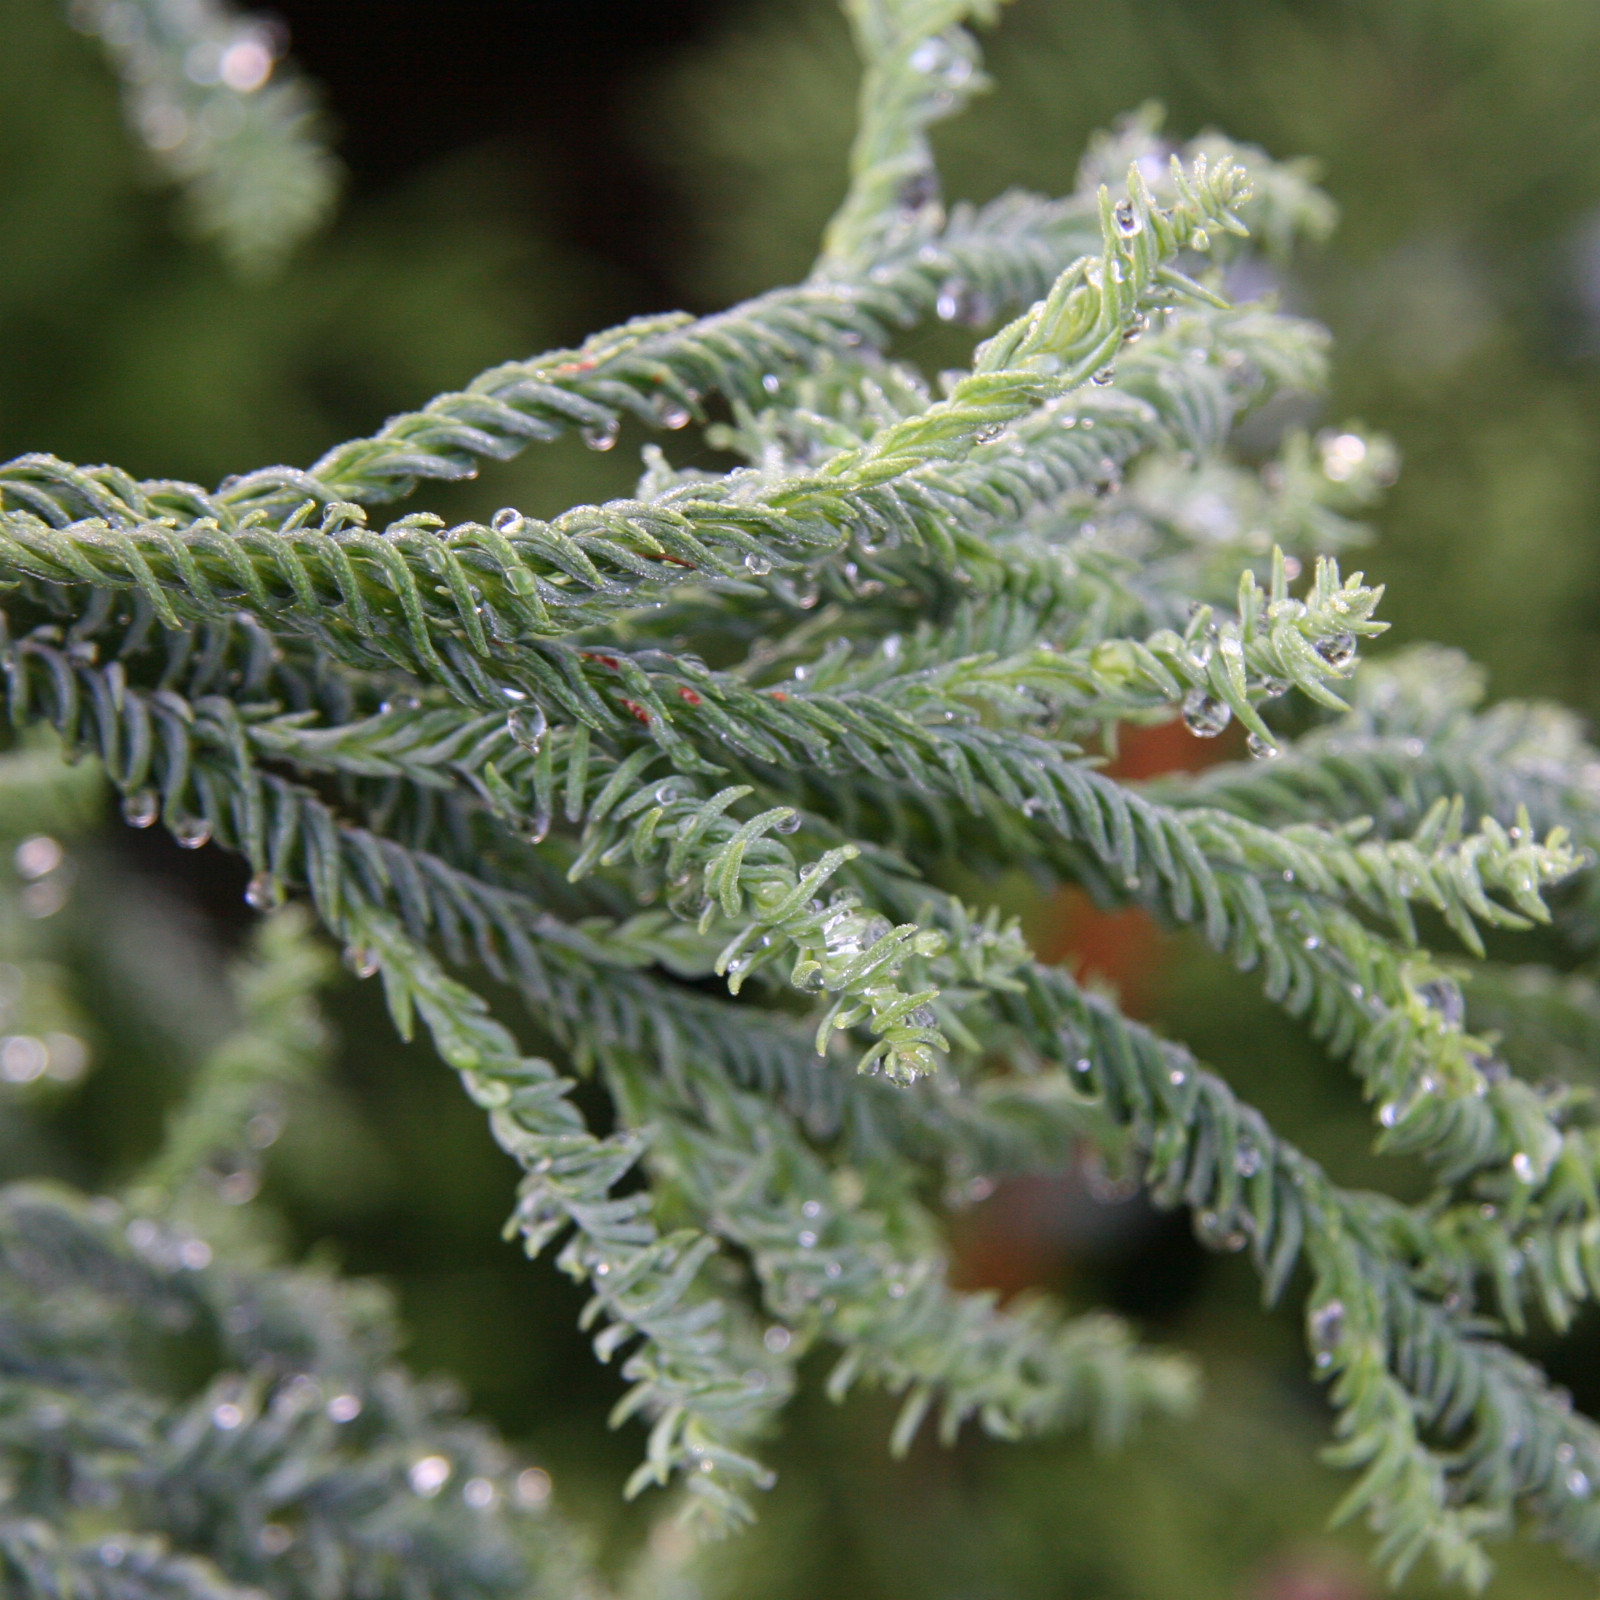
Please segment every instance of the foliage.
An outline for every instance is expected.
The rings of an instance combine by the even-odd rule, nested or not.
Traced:
[[[1334,1460],[1360,1472],[1343,1510],[1366,1515],[1395,1574],[1425,1555],[1469,1585],[1487,1578],[1484,1540],[1520,1520],[1588,1561],[1600,1557],[1600,1433],[1502,1334],[1535,1310],[1560,1329],[1600,1287],[1600,1145],[1585,1092],[1525,1075],[1552,1041],[1583,1054],[1591,997],[1538,967],[1488,965],[1536,925],[1552,947],[1591,939],[1596,757],[1559,711],[1476,707],[1473,669],[1453,654],[1403,655],[1357,670],[1382,594],[1337,566],[1394,457],[1361,429],[1284,435],[1264,464],[1235,449],[1240,425],[1324,378],[1316,328],[1225,292],[1252,248],[1325,232],[1330,211],[1301,171],[1210,136],[1174,151],[1144,115],[1095,143],[1074,194],[943,208],[926,133],[982,83],[967,22],[994,10],[947,0],[855,0],[847,7],[867,70],[849,191],[807,281],[707,318],[649,318],[482,377],[316,460],[200,486],[28,454],[0,469],[0,557],[10,718],[98,761],[132,823],[247,857],[250,905],[272,915],[263,964],[240,993],[253,1027],[213,1056],[125,1212],[43,1191],[8,1191],[4,1216],[18,1401],[15,1582],[108,1566],[105,1536],[80,1537],[80,1504],[134,1518],[110,1565],[158,1595],[416,1583],[437,1594],[514,1592],[529,1570],[499,1448],[385,1368],[388,1336],[357,1290],[261,1263],[261,1247],[214,1200],[251,1177],[250,1124],[303,1074],[314,959],[276,906],[301,895],[362,977],[378,974],[402,1035],[419,1021],[524,1174],[510,1228],[590,1291],[583,1325],[631,1385],[615,1414],[651,1424],[632,1490],[676,1485],[692,1520],[715,1532],[743,1522],[772,1474],[756,1454],[808,1351],[832,1350],[831,1394],[867,1381],[901,1397],[892,1443],[905,1450],[928,1417],[1012,1439],[1079,1422],[1115,1439],[1142,1413],[1183,1411],[1194,1385],[1184,1357],[1144,1347],[1117,1318],[954,1288],[938,1208],[942,1184],[1043,1170],[1088,1147],[1223,1250],[1246,1252],[1272,1302],[1305,1275],[1308,1352],[1336,1410]],[[949,892],[955,860],[984,873],[1020,867],[1197,931],[1356,1074],[1388,1151],[1419,1158],[1431,1189],[1418,1203],[1344,1188],[1191,1054],[1029,950],[1018,926]],[[484,524],[412,512],[377,528],[370,510],[572,430],[608,450],[625,416],[674,432],[696,422],[739,466],[678,468],[653,447],[636,496],[541,519],[509,507]],[[1119,725],[1181,718],[1202,739],[1241,725],[1253,760],[1141,787],[1103,770]],[[153,1341],[201,1324],[229,1373],[202,1391],[163,1393],[135,1332],[149,1316]],[[927,317],[988,333],[935,388],[892,345]],[[348,1460],[322,1399],[327,1369],[375,1430]],[[28,1384],[116,1393],[73,1434]],[[51,1501],[31,1463],[52,1449],[92,1491]],[[540,1056],[490,1004],[502,987],[521,997]],[[1504,1034],[1468,1026],[1477,974]],[[613,1120],[592,1124],[587,1075],[604,1086]],[[467,1461],[464,1509],[437,1494]]]

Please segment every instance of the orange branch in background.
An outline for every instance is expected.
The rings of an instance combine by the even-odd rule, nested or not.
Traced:
[[[1053,896],[1040,917],[1033,945],[1041,962],[1068,965],[1077,977],[1097,977],[1113,984],[1128,1011],[1139,1016],[1152,997],[1152,982],[1167,959],[1167,938],[1149,916],[1137,906],[1110,911],[1098,909],[1082,889],[1066,885]],[[1174,771],[1196,771],[1236,755],[1236,738],[1199,739],[1180,718],[1160,725],[1121,726],[1116,757],[1103,770],[1122,781],[1146,780]]]
[[[953,1278],[959,1287],[995,1289],[1003,1297],[1056,1280],[1070,1261],[1092,1247],[1095,1235],[1128,1227],[1113,1202],[1122,1197],[1100,1192],[1092,1167],[1076,1160],[1068,1170],[1005,1182],[955,1228]],[[1172,940],[1140,906],[1100,910],[1083,889],[1068,884],[1053,895],[1036,920],[1031,943],[1041,962],[1068,965],[1078,978],[1098,978],[1113,985],[1126,1011],[1139,1016],[1154,999],[1157,981],[1170,956]],[[1240,754],[1237,727],[1219,739],[1200,740],[1178,719],[1157,726],[1125,726],[1119,730],[1118,755],[1104,770],[1122,781],[1138,781],[1177,771],[1193,771]]]

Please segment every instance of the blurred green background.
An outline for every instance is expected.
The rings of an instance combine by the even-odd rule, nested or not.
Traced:
[[[839,197],[855,89],[848,39],[830,0],[515,0],[283,5],[301,64],[322,83],[352,180],[339,220],[272,283],[241,284],[175,228],[173,204],[121,130],[115,86],[93,42],[69,30],[54,0],[0,0],[0,453],[35,449],[203,482],[276,460],[298,463],[485,367],[647,309],[707,310],[805,271],[820,224]],[[1281,155],[1314,155],[1344,216],[1335,239],[1278,285],[1287,303],[1331,325],[1339,353],[1327,421],[1357,418],[1394,435],[1405,461],[1365,566],[1387,584],[1391,639],[1456,642],[1487,663],[1496,695],[1552,695],[1591,712],[1599,699],[1600,477],[1600,7],[1587,0],[1016,0],[987,49],[999,90],[939,137],[949,194],[982,199],[1011,184],[1066,189],[1088,132],[1153,97],[1178,135],[1212,124]],[[1244,1264],[1202,1254],[1182,1225],[1069,1176],[1003,1191],[954,1224],[973,1281],[1050,1284],[1079,1304],[1110,1302],[1204,1359],[1209,1393],[1200,1416],[1105,1458],[1077,1439],[1009,1448],[974,1440],[888,1462],[886,1407],[862,1395],[839,1411],[808,1391],[771,1454],[782,1475],[758,1529],[705,1563],[710,1594],[779,1600],[1350,1600],[1378,1593],[1358,1533],[1323,1533],[1342,1481],[1314,1462],[1326,1425],[1291,1311],[1263,1317]],[[329,1002],[343,1044],[337,1077],[274,1149],[269,1183],[297,1249],[319,1248],[398,1287],[418,1367],[447,1369],[554,1473],[558,1500],[620,1565],[649,1523],[617,1493],[643,1439],[602,1423],[619,1386],[571,1329],[579,1299],[546,1261],[529,1265],[498,1238],[514,1177],[455,1084],[423,1051],[395,1045],[374,993],[350,981]],[[189,1062],[228,1023],[218,964],[247,928],[242,871],[210,850],[190,855],[110,820],[73,838],[73,897],[49,919],[0,926],[0,941],[54,968],[95,1057],[83,1086],[53,1086],[0,1137],[0,1176],[48,1170],[90,1186],[113,1183],[150,1148]],[[1350,1182],[1408,1187],[1416,1175],[1366,1154],[1368,1125],[1342,1074],[1195,944],[1140,947],[1141,1002]],[[639,438],[604,457],[566,441],[419,502],[447,514],[553,510],[630,486]],[[1509,1545],[1492,1594],[1567,1600],[1595,1587],[1546,1552]],[[1583,1326],[1559,1351],[1532,1343],[1590,1408],[1600,1405],[1600,1337]]]

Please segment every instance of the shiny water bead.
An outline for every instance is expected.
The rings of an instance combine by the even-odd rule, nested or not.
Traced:
[[[1354,636],[1348,633],[1341,633],[1316,641],[1314,645],[1317,654],[1332,667],[1342,668],[1350,663],[1356,655],[1357,645]]]
[[[1114,364],[1107,364],[1093,374],[1091,380],[1092,384],[1099,386],[1109,386],[1115,379],[1116,369]]]
[[[1125,197],[1117,201],[1113,209],[1113,217],[1119,232],[1126,237],[1136,236],[1142,229],[1143,223],[1131,200]]]
[[[369,948],[353,944],[344,948],[343,957],[346,965],[359,980],[369,978],[377,972],[380,964],[378,954]]]
[[[1342,1338],[1346,1316],[1346,1309],[1342,1301],[1336,1298],[1310,1310],[1308,1317],[1308,1330],[1317,1366],[1324,1369],[1332,1364],[1332,1352]]]
[[[791,811],[788,815],[778,820],[774,825],[776,831],[783,834],[792,834],[798,831],[803,822],[803,816],[797,811]]]
[[[1250,732],[1246,739],[1247,751],[1252,759],[1261,760],[1275,758],[1281,754],[1280,747],[1262,738],[1254,732]]]
[[[552,1479],[544,1469],[534,1467],[525,1469],[519,1473],[515,1482],[515,1492],[517,1503],[525,1509],[537,1509],[549,1500],[552,1490]]]
[[[429,1455],[417,1460],[409,1470],[408,1477],[413,1491],[421,1498],[431,1498],[437,1495],[450,1476],[454,1466],[449,1459],[441,1455]]]
[[[745,555],[743,564],[753,575],[762,576],[769,574],[772,569],[772,564],[769,558],[759,552],[751,551]]]
[[[339,1425],[347,1424],[358,1417],[362,1409],[362,1402],[358,1396],[352,1393],[343,1393],[334,1396],[326,1405],[326,1414],[330,1420]]]
[[[1458,1028],[1464,1025],[1465,1010],[1464,999],[1458,986],[1449,980],[1437,979],[1418,985],[1415,992],[1420,1000],[1431,1009],[1437,1012],[1447,1027]]]
[[[620,431],[620,420],[613,417],[602,423],[584,427],[579,434],[583,442],[588,448],[597,452],[605,452],[611,450],[617,442]]]
[[[900,184],[896,194],[896,204],[903,213],[917,213],[940,201],[941,192],[938,174],[929,166],[910,175]]]
[[[660,396],[654,407],[655,420],[663,427],[672,431],[680,430],[687,426],[691,420],[691,413],[683,404],[668,396]]]
[[[952,277],[941,286],[935,302],[935,311],[940,320],[978,327],[989,320],[991,308],[986,297],[961,280]]]
[[[516,707],[508,714],[506,728],[512,739],[521,747],[531,752],[539,751],[548,730],[548,721],[542,706],[536,702]]]
[[[1226,704],[1200,689],[1193,689],[1186,695],[1183,704],[1184,721],[1192,733],[1201,738],[1212,738],[1221,734],[1232,719],[1232,711]]]
[[[268,872],[259,872],[250,879],[244,894],[245,901],[254,911],[267,912],[280,904],[283,898],[282,888],[275,876]]]
[[[173,824],[172,831],[177,844],[182,848],[192,850],[202,848],[212,837],[211,823],[203,817],[181,817]]]
[[[152,826],[158,818],[160,810],[160,799],[154,790],[146,788],[134,791],[126,795],[122,803],[122,811],[125,819],[131,826],[142,829]]]
[[[504,507],[494,513],[490,525],[494,531],[505,534],[519,532],[524,522],[523,515],[515,507]]]

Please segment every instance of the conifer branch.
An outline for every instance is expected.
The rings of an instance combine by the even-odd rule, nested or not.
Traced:
[[[850,156],[850,187],[845,200],[825,230],[820,270],[826,274],[878,253],[885,228],[914,228],[922,211],[939,206],[939,180],[925,131],[936,122],[956,114],[973,94],[989,85],[979,69],[977,44],[960,24],[969,19],[990,23],[997,17],[1000,0],[848,0],[845,7],[863,66],[857,129]]]
[[[1228,207],[1244,189],[1240,171],[1200,169],[1182,178],[1183,198],[1168,213],[1141,186],[1126,229],[1102,194],[1102,260],[1069,268],[1046,299],[980,349],[974,371],[943,400],[885,430],[868,445],[836,456],[816,473],[755,497],[735,478],[643,503],[578,510],[548,526],[517,517],[441,535],[426,520],[405,519],[380,537],[364,529],[365,513],[352,503],[334,502],[314,528],[303,526],[319,507],[313,496],[279,529],[268,533],[261,513],[241,519],[184,485],[141,487],[109,469],[99,474],[28,456],[0,471],[0,499],[17,510],[0,510],[0,560],[39,579],[141,590],[165,624],[249,608],[264,622],[312,632],[335,654],[355,665],[394,662],[459,688],[461,667],[445,664],[457,639],[481,662],[521,638],[563,632],[585,620],[584,603],[633,599],[644,588],[813,560],[837,550],[860,516],[853,497],[872,493],[930,461],[962,457],[981,431],[1016,420],[1052,396],[1067,393],[1105,365],[1146,301],[1201,293],[1166,262],[1208,228],[1240,228]]]
[[[196,0],[179,7],[148,0],[74,0],[68,12],[75,27],[99,36],[122,78],[127,121],[156,164],[184,188],[186,209],[197,232],[214,240],[235,268],[252,277],[270,271],[325,219],[336,199],[341,168],[321,139],[313,97],[304,81],[278,64],[283,52],[282,24],[239,11],[225,0]]]
[[[13,724],[99,758],[131,821],[242,852],[260,909],[303,891],[358,973],[380,972],[402,1033],[419,1017],[525,1173],[511,1227],[592,1291],[585,1324],[631,1385],[616,1413],[652,1424],[635,1489],[679,1480],[709,1525],[735,1525],[769,1474],[748,1452],[810,1346],[836,1346],[835,1391],[866,1379],[904,1395],[897,1447],[936,1409],[948,1438],[968,1419],[1003,1437],[1181,1405],[1188,1369],[1112,1321],[952,1291],[922,1181],[1057,1166],[1083,1143],[1193,1217],[1208,1246],[1249,1251],[1271,1301],[1307,1266],[1310,1355],[1335,1404],[1340,1460],[1396,1574],[1425,1554],[1470,1584],[1487,1574],[1482,1542],[1516,1517],[1600,1560],[1600,1434],[1475,1312],[1490,1302],[1513,1330],[1535,1304],[1558,1326],[1600,1288],[1600,1138],[1584,1091],[1531,1085],[1509,1069],[1551,1048],[1590,1053],[1600,1009],[1579,982],[1482,968],[1485,929],[1591,936],[1600,822],[1593,752],[1560,713],[1477,709],[1468,668],[1440,654],[1354,672],[1379,596],[1323,559],[1299,598],[1285,556],[1332,557],[1394,467],[1385,441],[1354,431],[1292,437],[1259,473],[1225,460],[1233,424],[1271,394],[1322,382],[1322,334],[1261,307],[1226,307],[1204,257],[1229,258],[1252,217],[1271,250],[1332,220],[1304,174],[1205,135],[1176,160],[1144,113],[1090,147],[1078,195],[942,211],[926,131],[983,83],[965,20],[990,21],[998,0],[849,0],[867,70],[850,190],[811,279],[709,319],[649,318],[479,379],[319,459],[202,488],[28,456],[0,469],[0,566],[10,584],[0,642]],[[55,1372],[68,1431],[43,1419],[38,1374],[0,1373],[27,1401],[22,1449],[102,1473],[123,1516],[131,1454],[153,1460],[116,1563],[122,1594],[232,1600],[269,1565],[258,1460],[407,1512],[309,1524],[352,1592],[393,1569],[396,1525],[436,1540],[438,1600],[522,1590],[528,1570],[514,1517],[478,1527],[398,1465],[437,1438],[504,1500],[506,1458],[385,1369],[386,1336],[347,1288],[218,1261],[186,1228],[212,1170],[242,1163],[256,1106],[309,1066],[305,994],[318,965],[286,922],[274,921],[241,1034],[207,1066],[131,1219],[16,1190],[0,1195],[0,1306],[59,1358],[52,1294],[88,1271],[110,1311],[95,1359],[154,1305],[262,1307],[207,1393],[175,1401],[132,1376],[98,1407]],[[1382,1147],[1421,1155],[1437,1178],[1425,1205],[1345,1192],[1188,1055],[1028,953],[1017,924],[972,910],[927,882],[950,854],[1077,879],[1100,897],[1194,925],[1351,1068],[1377,1109]],[[365,509],[574,428],[609,449],[628,415],[669,430],[707,419],[714,390],[732,411],[707,437],[749,464],[720,476],[652,456],[637,497],[539,522],[511,511],[451,530],[425,512],[369,529]],[[1181,712],[1200,734],[1238,719],[1265,760],[1140,789],[1109,776],[1073,740]],[[0,1556],[24,1583],[100,1583],[106,1561],[62,1535],[66,1503],[31,1505],[0,1529]],[[882,353],[894,330],[930,313],[978,328],[1025,304],[936,390]],[[561,1067],[530,1053],[446,961],[514,986]],[[323,1392],[335,1371],[374,1430],[371,1450],[346,1450]],[[1294,687],[1331,719],[1292,742],[1262,706]],[[618,1115],[602,1137],[574,1106],[567,1072],[596,1072]],[[318,1358],[295,1380],[272,1342],[285,1327]],[[1472,962],[1427,947],[1442,924]]]

